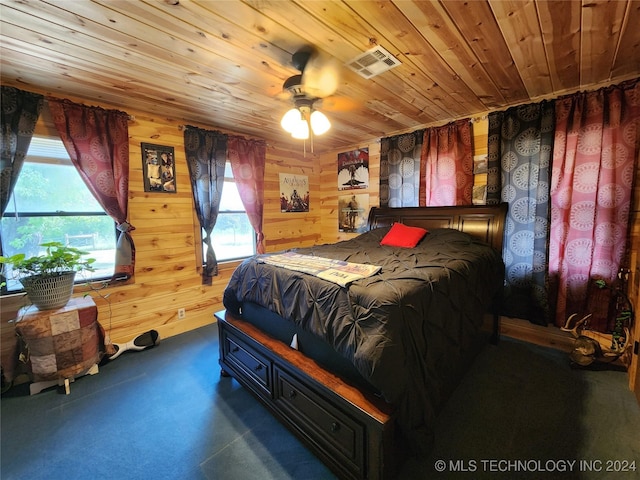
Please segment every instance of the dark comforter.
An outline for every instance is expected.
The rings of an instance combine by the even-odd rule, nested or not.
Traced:
[[[480,328],[483,316],[494,297],[502,287],[504,267],[500,254],[488,246],[459,231],[447,229],[433,230],[413,249],[380,246],[379,242],[390,228],[386,227],[368,232],[349,240],[333,244],[297,249],[298,253],[359,263],[370,263],[383,267],[377,275],[351,283],[347,288],[309,275],[257,262],[257,257],[247,259],[236,269],[224,293],[224,305],[231,313],[240,314],[243,301],[254,302],[297,324],[302,328],[326,340],[340,354],[351,361],[364,378],[379,390],[387,401],[397,406],[399,425],[412,442],[430,442],[430,425],[461,363],[465,351]]]

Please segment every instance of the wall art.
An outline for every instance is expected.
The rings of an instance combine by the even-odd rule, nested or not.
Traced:
[[[368,147],[338,154],[338,190],[365,189],[369,187],[369,154]]]
[[[369,208],[369,194],[351,194],[349,195],[340,195],[338,198],[338,208],[339,232],[362,233],[367,230],[367,220]]]
[[[141,143],[143,172],[144,188],[145,192],[153,192],[176,193],[175,166],[174,148],[173,147]]]
[[[477,155],[473,157],[474,165],[474,169],[473,174],[483,174],[487,173],[488,159],[488,154],[482,155]]]
[[[280,206],[281,212],[308,212],[310,199],[309,196],[309,185],[308,176],[285,173],[279,173],[280,185]]]

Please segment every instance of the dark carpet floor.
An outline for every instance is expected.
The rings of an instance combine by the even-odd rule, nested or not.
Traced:
[[[331,479],[335,477],[243,388],[230,378],[219,378],[217,327],[212,325],[165,340],[157,347],[141,352],[127,352],[112,362],[101,367],[99,375],[81,377],[71,384],[71,395],[62,394],[55,387],[30,397],[27,385],[18,385],[3,395],[1,402],[1,461],[0,476],[3,480],[26,479],[243,479]],[[640,479],[640,407],[627,386],[627,375],[619,371],[589,371],[572,369],[564,353],[503,338],[499,345],[485,347],[439,416],[434,449],[427,458],[409,459],[398,474],[399,479],[454,478],[467,479],[492,478]],[[634,461],[636,471],[619,472],[632,467]]]

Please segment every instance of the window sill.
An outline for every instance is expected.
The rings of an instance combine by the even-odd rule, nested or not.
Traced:
[[[240,260],[236,260],[221,262],[218,264],[219,270],[224,270],[222,271],[230,270],[234,270],[246,259],[238,259]]]
[[[1,292],[0,297],[1,297],[3,302],[7,301],[7,302],[19,300],[24,297],[26,296],[26,292],[22,291],[14,291],[10,292]]]
[[[246,259],[244,258],[240,259],[226,261],[222,261],[218,262],[218,269],[219,273],[223,273],[232,272]],[[198,266],[197,270],[198,274],[202,275],[203,268]]]

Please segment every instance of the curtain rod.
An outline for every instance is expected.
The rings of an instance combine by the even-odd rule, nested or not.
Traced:
[[[266,146],[268,147],[272,147],[273,145],[267,142],[265,139],[257,137],[248,137],[244,135],[236,133],[231,133],[223,131],[217,130],[218,131],[228,136],[239,137],[241,137],[249,140],[260,141],[264,141]],[[178,129],[183,132],[187,126],[188,125],[178,125]],[[202,128],[203,130],[207,130],[207,129],[200,127],[194,127],[197,128]]]

